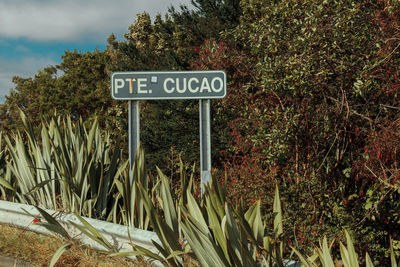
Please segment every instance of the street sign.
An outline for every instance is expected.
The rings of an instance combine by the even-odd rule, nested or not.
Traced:
[[[139,72],[114,72],[111,77],[111,94],[113,99],[118,100],[140,100],[197,99],[220,99],[225,97],[227,92],[226,85],[226,73],[223,71],[143,71]]]
[[[225,97],[227,92],[226,85],[226,73],[223,71],[142,71],[138,72],[114,72],[111,77],[111,94],[113,99],[120,100],[129,100],[128,118],[129,134],[129,149],[130,169],[129,176],[132,184],[133,178],[132,169],[135,155],[140,143],[140,113],[139,100],[160,100],[199,99],[200,140],[200,158],[201,180],[201,192],[203,196],[205,190],[205,186],[209,183],[211,176],[211,130],[210,99],[220,99]]]

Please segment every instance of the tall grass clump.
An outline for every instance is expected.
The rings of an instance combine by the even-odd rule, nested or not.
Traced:
[[[12,190],[12,188],[5,178],[7,170],[6,165],[6,160],[7,156],[6,149],[4,145],[3,137],[3,133],[1,131],[0,134],[0,198],[1,200],[1,196],[5,196],[6,192],[5,190],[8,189],[8,190]]]
[[[139,149],[129,177],[129,162],[122,159],[118,141],[113,146],[109,134],[101,132],[96,119],[85,123],[81,120],[74,122],[67,116],[63,118],[55,116],[42,122],[39,128],[34,128],[21,111],[24,130],[15,132],[12,136],[0,136],[0,199],[34,205],[40,210],[49,227],[63,233],[61,227],[53,217],[43,213],[41,207],[77,214],[84,226],[77,226],[84,233],[92,236],[114,255],[129,255],[150,257],[170,266],[185,266],[193,260],[203,266],[285,266],[288,261],[283,259],[296,254],[304,266],[334,266],[338,263],[342,263],[346,266],[359,266],[359,262],[373,267],[373,262],[367,253],[362,263],[355,250],[350,235],[346,232],[347,245],[340,243],[340,259],[333,257],[326,238],[322,240],[314,255],[304,256],[293,247],[292,254],[285,242],[288,236],[284,230],[284,218],[278,189],[276,185],[272,209],[273,216],[267,216],[261,211],[261,201],[256,201],[247,208],[241,201],[236,206],[228,201],[225,187],[216,179],[212,179],[203,196],[198,195],[198,187],[193,180],[194,166],[190,175],[180,160],[180,187],[174,187],[159,168],[155,176],[148,174],[145,168],[143,149]],[[105,238],[100,236],[81,216],[96,218],[154,231],[158,236],[160,243],[153,242],[158,254],[132,243],[132,252],[119,253]],[[392,244],[390,250],[392,266],[397,266]],[[67,249],[68,245],[61,247],[53,262]],[[271,222],[266,218],[272,218]]]
[[[3,199],[67,212],[71,212],[86,216],[111,220],[113,215],[112,208],[117,205],[113,203],[117,193],[114,189],[114,180],[119,180],[127,164],[121,161],[121,152],[117,143],[112,150],[109,133],[101,134],[97,120],[84,124],[82,120],[73,123],[69,116],[62,118],[58,116],[42,122],[38,128],[39,134],[35,135],[35,130],[21,111],[21,116],[24,126],[24,131],[18,131],[11,136],[4,136],[6,147],[1,149],[0,164],[1,179],[0,187]],[[4,164],[4,156],[10,158]]]
[[[215,179],[211,179],[211,183],[207,186],[203,197],[196,196],[197,189],[193,181],[193,176],[187,177],[182,163],[180,171],[182,188],[178,190],[173,188],[164,174],[158,169],[157,185],[150,191],[146,190],[138,179],[132,184],[137,193],[136,197],[142,201],[151,229],[159,236],[160,243],[152,242],[159,253],[149,250],[133,243],[131,252],[118,252],[94,229],[85,223],[87,229],[81,226],[76,226],[83,232],[103,246],[110,253],[115,256],[128,256],[149,257],[159,261],[166,266],[187,266],[188,264],[204,266],[299,266],[300,263],[288,260],[294,253],[303,266],[323,266],[329,267],[342,266],[349,267],[366,266],[370,267],[375,266],[367,252],[363,260],[358,256],[350,234],[345,230],[346,244],[339,242],[341,252],[337,258],[331,251],[334,241],[329,244],[326,237],[321,240],[319,247],[314,247],[315,254],[308,256],[304,256],[294,247],[285,246],[285,232],[283,226],[284,217],[278,187],[275,188],[275,195],[273,203],[273,221],[269,222],[261,211],[261,201],[256,201],[247,210],[243,205],[233,206],[226,201],[226,189]],[[389,251],[392,266],[398,266],[392,244]],[[144,162],[136,160],[135,165],[141,165]],[[136,170],[141,166],[135,166]]]

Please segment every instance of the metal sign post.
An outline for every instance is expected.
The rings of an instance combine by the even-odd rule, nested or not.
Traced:
[[[133,179],[133,175],[132,170],[135,158],[136,153],[138,149],[140,141],[140,110],[139,101],[134,100],[130,100],[129,103],[128,110],[128,114],[129,148],[129,176],[130,182],[132,185]]]
[[[129,173],[131,184],[133,179],[132,169],[134,162],[136,152],[139,146],[140,138],[140,121],[139,100],[199,99],[200,135],[200,156],[201,178],[201,193],[204,193],[206,184],[210,181],[211,175],[211,133],[210,110],[210,99],[220,99],[225,97],[227,92],[226,85],[226,73],[223,71],[144,71],[140,72],[114,72],[111,77],[111,95],[114,100],[129,100],[129,149],[130,171]]]
[[[200,160],[201,182],[201,194],[203,194],[205,190],[205,186],[210,182],[211,174],[211,140],[210,107],[210,99],[206,100],[199,100],[199,107],[200,129]]]

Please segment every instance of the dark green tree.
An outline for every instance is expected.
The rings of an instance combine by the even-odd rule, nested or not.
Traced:
[[[333,237],[344,227],[357,230],[355,234],[360,244],[359,250],[365,249],[377,256],[388,247],[388,240],[383,234],[389,231],[394,236],[398,236],[398,193],[387,181],[398,183],[398,145],[396,135],[392,131],[397,127],[399,102],[399,4],[392,1],[285,1],[267,1],[249,0],[240,2],[243,14],[237,27],[222,34],[222,41],[202,47],[198,66],[213,66],[214,59],[218,59],[218,65],[229,65],[234,57],[230,75],[234,90],[229,91],[233,101],[225,101],[221,109],[237,111],[237,118],[231,121],[231,145],[226,151],[231,197],[235,200],[244,199],[248,204],[260,197],[266,205],[271,202],[272,190],[276,183],[280,185],[288,218],[286,227],[296,230],[287,236],[293,241],[295,236],[299,245],[306,249],[317,239],[316,235],[304,234],[303,229],[310,233],[316,230]]]
[[[191,3],[194,8],[190,9],[186,6],[181,6],[179,11],[172,7],[169,10],[174,21],[182,35],[186,35],[185,41],[194,45],[201,45],[207,38],[219,38],[220,34],[224,31],[235,28],[239,24],[242,13],[242,9],[240,5],[240,0],[192,0]]]
[[[122,71],[149,70],[187,70],[192,68],[191,63],[199,56],[199,48],[208,37],[218,37],[220,32],[226,29],[234,28],[238,24],[241,10],[238,1],[196,1],[192,3],[196,9],[189,11],[188,7],[182,6],[180,11],[170,8],[170,14],[163,19],[160,15],[156,17],[154,23],[151,23],[150,17],[147,13],[139,14],[122,41],[116,41],[115,36],[111,35],[108,40],[111,62],[110,69]],[[167,166],[170,161],[167,156],[171,154],[171,147],[188,161],[199,160],[199,124],[198,101],[152,101],[143,104],[141,119],[142,123],[141,133],[143,145],[147,152],[147,162],[151,165]],[[214,136],[218,137],[222,135],[221,131],[226,132],[226,120],[220,120],[216,119],[213,123],[214,131]],[[213,141],[214,152],[213,157],[216,163],[218,159],[218,153],[226,143],[222,142],[217,137]]]
[[[109,59],[106,52],[96,50],[92,52],[82,53],[75,51],[72,52],[68,51],[62,56],[62,63],[56,67],[62,74],[57,80],[57,90],[61,97],[60,101],[64,101],[63,105],[65,110],[76,118],[80,117],[84,118],[88,118],[94,115],[102,115],[113,103],[112,99],[109,97],[110,93],[109,88],[109,75],[106,71],[106,66]]]
[[[109,96],[108,74],[106,72],[106,64],[108,61],[107,53],[96,50],[97,51],[84,53],[66,51],[62,58],[62,63],[57,66],[51,66],[39,71],[33,78],[14,77],[13,80],[15,87],[6,98],[5,106],[9,115],[13,121],[19,121],[19,115],[18,108],[24,111],[26,115],[30,117],[34,123],[38,123],[42,117],[56,111],[60,114],[69,114],[75,119],[81,118],[86,119],[94,115],[99,115],[104,114],[113,102]]]

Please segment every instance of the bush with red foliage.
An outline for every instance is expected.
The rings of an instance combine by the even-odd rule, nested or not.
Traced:
[[[377,204],[382,218],[393,212],[398,194],[393,189],[389,195],[386,187],[377,177],[393,185],[398,182],[397,166],[400,137],[396,132],[398,125],[400,104],[399,99],[400,37],[400,5],[390,0],[373,2],[369,1],[345,2],[323,1],[282,1],[265,5],[257,1],[242,1],[243,15],[240,26],[234,31],[222,35],[222,41],[208,41],[199,50],[199,57],[193,65],[194,69],[225,69],[228,73],[228,98],[218,102],[217,109],[224,118],[224,131],[230,131],[226,141],[229,145],[221,153],[221,161],[225,162],[229,178],[230,194],[233,200],[244,199],[249,205],[253,199],[261,198],[265,209],[272,198],[273,187],[277,182],[281,187],[282,198],[289,219],[285,222],[287,227],[310,224],[327,234],[335,234],[342,227],[357,228],[360,250],[370,250],[370,254],[380,254],[388,244],[388,240],[380,237],[391,227],[390,233],[397,236],[395,217],[380,225],[380,218],[370,210],[370,203]]]

